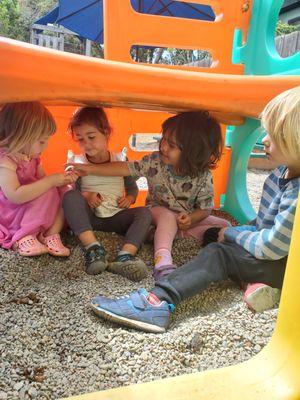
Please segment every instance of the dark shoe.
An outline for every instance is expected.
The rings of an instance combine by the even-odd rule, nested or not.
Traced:
[[[108,271],[122,276],[127,278],[133,281],[139,281],[146,277],[148,272],[147,267],[143,261],[137,257],[133,256],[130,254],[126,254],[122,255],[118,255],[116,259],[108,266]]]
[[[85,260],[86,272],[91,275],[94,275],[99,274],[104,271],[107,267],[106,254],[104,248],[100,245],[95,244],[86,250],[84,250],[85,254]]]
[[[119,323],[119,324],[149,332],[156,333],[161,333],[165,332],[169,325],[171,312],[174,310],[174,305],[162,300],[158,305],[153,305],[147,300],[149,292],[142,288],[136,292],[118,299],[113,299],[101,296],[97,296],[91,300],[91,305],[94,312],[99,316],[107,320]]]
[[[153,277],[156,282],[160,280],[164,277],[168,275],[176,269],[178,267],[174,264],[167,264],[169,265],[165,265],[158,267],[160,268],[154,268],[153,275]]]
[[[219,231],[223,228],[213,227],[206,230],[203,236],[202,247],[204,247],[211,243],[216,242],[218,241],[218,237]]]

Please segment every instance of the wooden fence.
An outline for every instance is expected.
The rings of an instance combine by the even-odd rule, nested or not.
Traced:
[[[300,31],[296,31],[294,32],[289,34],[276,37],[275,42],[277,50],[280,56],[284,58],[288,57],[296,53],[296,52],[300,51]]]

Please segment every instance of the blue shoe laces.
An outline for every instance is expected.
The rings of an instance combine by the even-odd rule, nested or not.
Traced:
[[[130,261],[134,259],[134,256],[130,255],[132,254],[127,253],[125,254],[119,255],[116,257],[116,261],[119,262],[123,262]]]

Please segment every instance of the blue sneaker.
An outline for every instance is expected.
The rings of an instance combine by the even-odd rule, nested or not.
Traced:
[[[164,333],[169,325],[171,312],[174,308],[174,304],[168,304],[165,300],[156,305],[150,303],[147,299],[149,292],[142,288],[136,292],[118,299],[113,299],[102,296],[98,296],[92,299],[91,304],[93,311],[99,316],[107,320],[119,323],[119,324],[149,332],[156,333]]]

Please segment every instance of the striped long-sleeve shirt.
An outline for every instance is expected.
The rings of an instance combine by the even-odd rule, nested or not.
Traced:
[[[274,260],[282,258],[288,255],[297,202],[300,185],[300,177],[291,179],[285,179],[284,177],[286,170],[286,166],[280,166],[273,171],[265,181],[258,214],[256,220],[250,225],[246,225],[228,228],[225,232],[225,241],[236,242],[258,259],[269,259]]]

